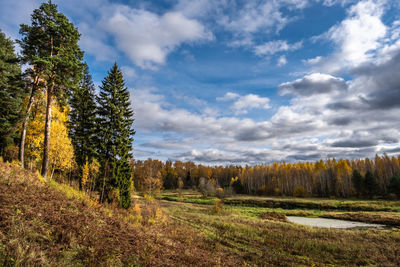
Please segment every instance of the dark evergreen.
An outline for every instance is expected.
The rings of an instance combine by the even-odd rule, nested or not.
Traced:
[[[391,178],[390,183],[388,187],[390,193],[395,194],[399,197],[400,197],[400,176],[398,173]]]
[[[21,109],[24,93],[23,85],[21,77],[21,71],[18,60],[14,52],[14,45],[12,41],[6,37],[4,33],[0,30],[0,154],[3,155],[4,150],[8,145],[13,144],[16,137],[16,129],[21,118]]]
[[[83,53],[80,49],[78,43],[80,35],[77,29],[63,14],[58,12],[56,5],[50,1],[47,3],[43,3],[39,8],[34,10],[31,16],[31,26],[22,24],[20,27],[20,33],[23,37],[20,43],[23,60],[31,66],[28,72],[32,73],[32,78],[38,81],[43,81],[47,95],[43,158],[41,174],[46,178],[47,177],[49,156],[50,140],[51,106],[54,96],[60,103],[64,103],[68,90],[77,86],[81,78]]]
[[[356,190],[357,195],[361,195],[363,191],[364,180],[362,176],[358,170],[355,170],[353,171],[352,180],[354,187]]]
[[[133,123],[133,111],[130,105],[130,97],[128,89],[125,86],[122,73],[115,62],[107,77],[103,80],[98,99],[98,118],[99,150],[99,156],[103,178],[101,189],[101,201],[107,200],[112,201],[110,196],[113,190],[118,189],[121,207],[128,208],[130,205],[131,167],[129,161],[132,157],[131,151],[132,149],[133,136],[135,132],[132,127]]]
[[[96,115],[97,109],[95,99],[95,88],[87,65],[85,62],[83,77],[78,87],[72,90],[71,96],[69,102],[71,110],[70,115],[69,132],[74,149],[75,157],[77,163],[80,168],[79,183],[80,190],[82,187],[82,168],[86,162],[86,158],[90,163],[96,155]]]
[[[367,171],[364,182],[365,184],[365,189],[368,196],[371,197],[377,192],[377,186],[378,186],[375,178],[372,173],[373,172]]]

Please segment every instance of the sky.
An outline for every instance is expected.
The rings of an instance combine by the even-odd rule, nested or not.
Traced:
[[[133,154],[136,159],[182,160],[211,165],[246,164],[250,165],[283,161],[289,162],[310,161],[335,157],[348,159],[370,157],[386,153],[390,156],[400,154],[400,2],[396,0],[269,0],[265,1],[213,0],[176,0],[154,1],[126,0],[117,1],[105,0],[54,0],[58,7],[78,28],[81,34],[80,45],[85,54],[95,85],[99,86],[114,62],[120,66],[131,95],[132,106],[135,112]],[[19,23],[30,24],[30,13],[42,3],[35,0],[0,0],[0,29],[12,39],[19,38]]]

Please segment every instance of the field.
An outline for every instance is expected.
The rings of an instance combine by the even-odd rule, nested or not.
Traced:
[[[337,265],[341,266],[358,265],[373,265],[396,266],[400,263],[399,251],[400,231],[397,227],[389,227],[384,230],[371,229],[367,230],[354,229],[350,230],[320,229],[288,223],[283,215],[291,215],[317,217],[338,218],[368,222],[377,222],[400,226],[399,201],[349,200],[277,198],[237,196],[224,200],[225,204],[218,209],[218,201],[214,198],[203,199],[198,193],[185,191],[180,197],[174,192],[165,193],[161,196],[163,209],[172,218],[196,229],[205,236],[213,240],[216,248],[228,249],[230,254],[236,256],[249,264],[254,264],[258,265],[267,264],[284,266],[289,264],[310,266]],[[328,206],[329,210],[313,209],[306,209],[303,207],[314,205]],[[290,209],[276,208],[269,208],[271,201],[276,206],[290,207]],[[355,211],[366,209],[370,211]]]
[[[398,266],[400,262],[400,230],[396,226],[400,225],[400,201],[363,200],[307,199],[236,196],[223,200],[224,204],[216,198],[204,198],[194,191],[185,191],[180,195],[176,192],[163,192],[155,199],[147,195],[135,197],[135,205],[127,212],[110,205],[101,205],[84,193],[62,183],[43,181],[38,175],[8,164],[0,163],[0,265],[11,266],[18,265],[71,266],[183,266],[258,266],[262,265],[273,266],[379,266]],[[393,225],[384,229],[360,229],[344,230],[311,228],[287,222],[285,215],[341,218],[383,223]]]

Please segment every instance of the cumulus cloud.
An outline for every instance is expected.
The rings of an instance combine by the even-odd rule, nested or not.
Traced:
[[[195,20],[186,18],[182,13],[176,12],[167,12],[160,16],[154,13],[145,10],[137,9],[133,9],[125,6],[122,8],[118,8],[116,12],[110,17],[104,20],[104,28],[115,37],[116,46],[122,51],[137,65],[143,68],[155,69],[157,65],[164,64],[166,60],[166,56],[178,46],[183,43],[189,43],[201,40],[211,40],[213,37],[212,33],[206,31],[203,25]]]
[[[249,110],[254,109],[268,109],[271,107],[269,103],[270,103],[270,99],[266,97],[261,97],[257,95],[253,94],[249,94],[247,95],[241,96],[238,94],[230,92],[227,92],[223,97],[219,97],[218,96],[217,101],[228,101],[235,100],[230,107],[232,109],[235,111],[235,114],[244,114],[248,113]]]
[[[309,62],[314,64],[319,63],[318,66],[323,70],[329,73],[336,73],[343,70],[343,68],[352,68],[369,61],[375,57],[377,49],[381,48],[385,41],[385,38],[388,32],[388,28],[381,20],[385,10],[385,1],[366,0],[360,1],[349,8],[347,12],[347,18],[340,23],[332,27],[325,33],[318,37],[314,38],[314,40],[326,39],[332,42],[336,45],[336,51],[332,56],[322,59],[317,62]]]
[[[347,84],[342,78],[338,78],[327,74],[315,73],[296,80],[292,82],[288,82],[281,84],[278,88],[280,95],[286,95],[290,94],[294,95],[307,96],[315,94],[324,94],[331,93],[337,91],[343,91],[347,89]]]

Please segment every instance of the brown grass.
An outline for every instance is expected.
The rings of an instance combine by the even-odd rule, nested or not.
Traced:
[[[115,209],[111,211],[100,205],[88,205],[87,201],[73,199],[69,198],[46,183],[40,181],[37,175],[9,164],[0,163],[0,265],[39,265],[60,266],[83,265],[93,266],[104,265],[138,265],[171,266],[177,263],[185,265],[214,265],[220,262],[221,257],[225,257],[227,265],[234,265],[238,263],[237,259],[223,255],[224,251],[214,252],[209,250],[207,246],[207,240],[188,227],[177,223],[154,223],[143,226],[120,219],[128,217],[129,212]]]

